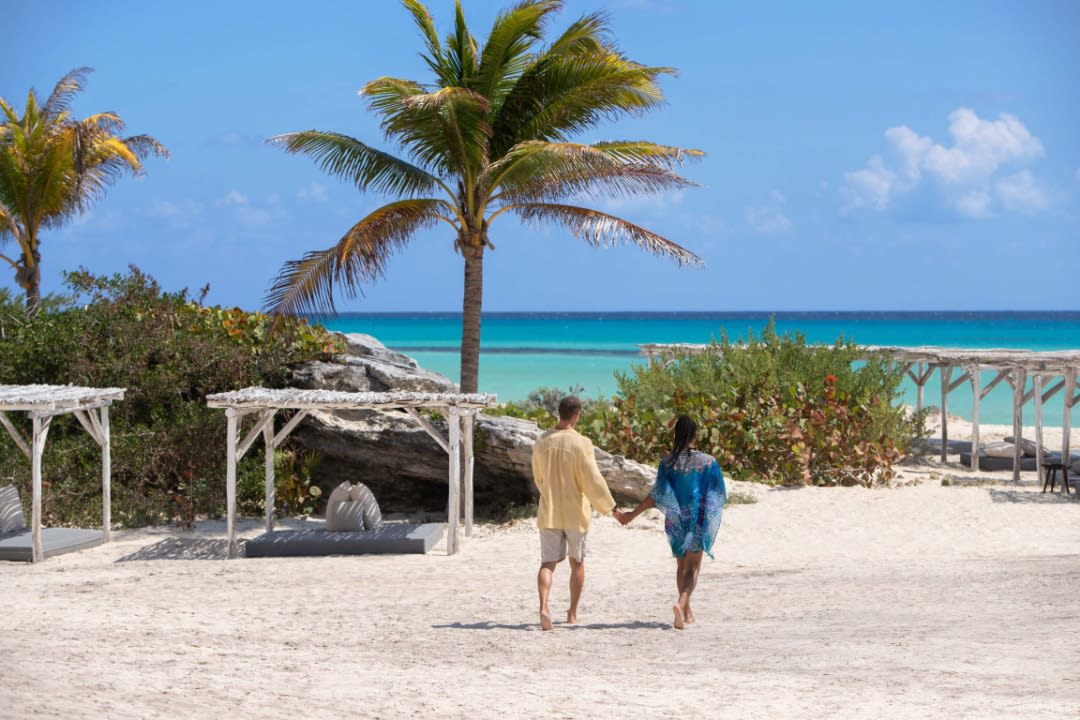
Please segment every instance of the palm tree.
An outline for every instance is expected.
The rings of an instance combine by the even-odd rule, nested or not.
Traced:
[[[72,117],[70,107],[72,100],[83,88],[91,68],[77,68],[59,81],[44,104],[40,103],[33,88],[29,91],[22,117],[4,99],[0,100],[0,248],[13,238],[21,253],[17,259],[1,253],[0,258],[14,269],[17,284],[25,291],[27,315],[35,315],[40,307],[40,234],[42,229],[59,227],[73,216],[89,209],[126,170],[136,175],[142,173],[142,160],[149,155],[168,156],[167,150],[155,139],[147,135],[123,138],[116,136],[125,126],[119,116],[111,112],[98,113],[81,120]]]
[[[595,247],[628,242],[683,264],[701,264],[699,257],[671,241],[617,216],[580,206],[574,201],[612,195],[629,196],[693,186],[672,169],[704,153],[642,141],[575,143],[569,137],[622,114],[638,115],[664,102],[657,78],[674,73],[670,68],[640,65],[615,48],[605,14],[583,15],[549,43],[541,45],[548,22],[563,3],[559,0],[523,0],[498,15],[483,47],[468,31],[461,3],[457,2],[454,27],[441,44],[428,10],[417,0],[402,0],[422,34],[427,50],[421,55],[435,76],[431,85],[387,76],[369,82],[359,93],[381,120],[383,131],[410,159],[403,159],[342,134],[313,130],[284,134],[270,140],[289,152],[310,155],[325,172],[352,182],[360,189],[399,197],[355,223],[334,246],[286,263],[268,293],[267,309],[281,316],[334,309],[333,294],[338,284],[351,296],[383,273],[390,256],[420,230],[444,223],[453,228],[455,250],[465,258],[460,378],[461,392],[477,392],[484,251],[494,248],[488,237],[492,223],[506,213],[532,223],[556,222]]]

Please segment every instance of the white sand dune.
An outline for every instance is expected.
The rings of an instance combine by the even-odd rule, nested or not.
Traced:
[[[921,483],[892,489],[834,488],[771,489],[744,485],[760,502],[728,507],[714,562],[707,559],[694,606],[699,621],[682,632],[671,629],[674,569],[655,510],[626,530],[607,517],[595,521],[580,625],[538,631],[534,582],[538,550],[533,524],[481,525],[460,554],[447,558],[441,544],[428,556],[222,560],[222,523],[207,522],[194,533],[162,528],[121,533],[107,546],[30,565],[0,564],[3,612],[0,616],[0,718],[400,718],[874,718],[1076,718],[1080,699],[1080,499],[1039,492],[1032,472],[1019,484],[975,485],[986,478],[951,463],[904,468],[900,481]],[[556,619],[566,606],[566,568],[559,567],[553,597]],[[259,534],[259,523],[243,523],[244,536]],[[944,473],[965,485],[942,487]]]

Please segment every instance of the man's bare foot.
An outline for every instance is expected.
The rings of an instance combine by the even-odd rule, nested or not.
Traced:
[[[553,629],[553,625],[551,619],[550,614],[546,612],[540,612],[540,623],[542,630],[549,631]]]
[[[684,611],[684,620],[686,624],[690,624],[695,622],[695,617],[688,605]]]
[[[682,607],[677,604],[672,607],[674,615],[674,628],[682,630],[685,626],[685,619]]]
[[[576,613],[572,613],[571,611],[567,611],[567,623],[572,625],[577,624],[578,620],[577,619]]]

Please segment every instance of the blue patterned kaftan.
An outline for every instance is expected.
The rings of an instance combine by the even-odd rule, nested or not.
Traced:
[[[711,455],[696,451],[680,453],[673,462],[669,456],[660,462],[655,483],[650,493],[657,507],[665,514],[665,531],[674,556],[683,557],[686,552],[704,551],[713,558],[711,550],[722,519],[722,510],[727,498],[725,481],[718,463]]]

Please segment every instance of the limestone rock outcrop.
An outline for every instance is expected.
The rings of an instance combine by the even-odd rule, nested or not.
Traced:
[[[387,510],[445,509],[448,462],[447,454],[410,416],[398,411],[326,411],[312,413],[293,434],[303,446],[320,452],[323,457],[316,479],[328,486],[347,480],[367,484]],[[448,378],[420,367],[411,357],[389,349],[370,335],[346,334],[347,353],[331,362],[309,362],[295,370],[292,383],[297,387],[349,391],[409,390],[435,392],[456,392],[456,386]],[[474,483],[477,508],[502,511],[510,504],[524,505],[536,499],[531,470],[531,448],[542,431],[531,421],[479,413],[474,430]],[[596,449],[597,462],[617,501],[634,503],[645,496],[656,474],[653,468]],[[436,418],[432,423],[446,434],[446,423]]]

